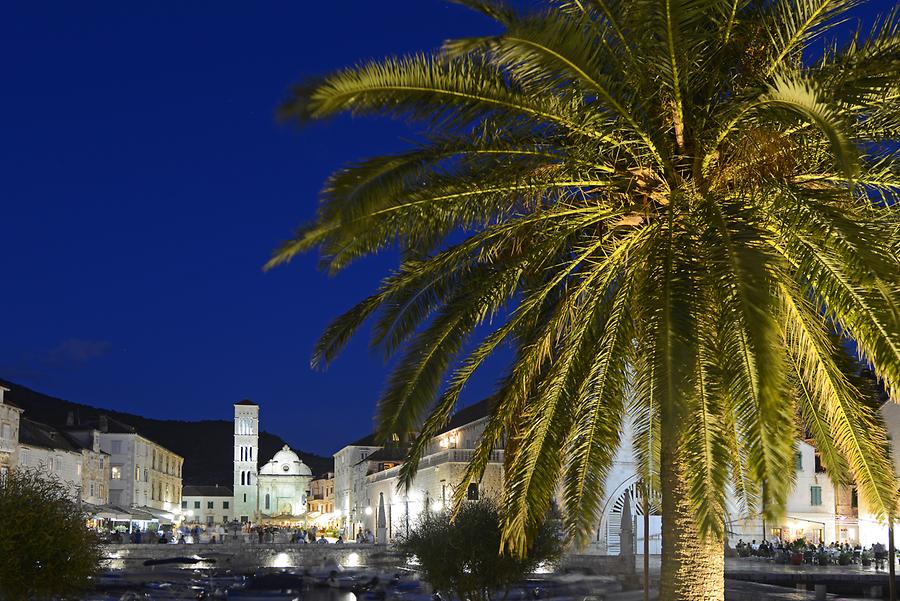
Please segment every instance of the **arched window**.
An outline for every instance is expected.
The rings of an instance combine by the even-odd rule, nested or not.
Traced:
[[[479,497],[479,493],[478,484],[473,482],[468,485],[467,492],[467,500],[472,501],[477,501]]]
[[[253,455],[252,450],[253,450],[252,446],[250,447],[248,447],[249,453],[249,460],[253,460]]]
[[[251,485],[251,472],[248,471],[247,474],[247,485]]]
[[[241,485],[245,485],[245,472],[242,471],[241,474]]]
[[[268,494],[266,494],[265,499],[265,509],[270,509],[270,495]]]

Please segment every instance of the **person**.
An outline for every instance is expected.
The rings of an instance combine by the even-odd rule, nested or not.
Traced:
[[[356,538],[356,542],[357,544],[361,544],[365,542],[364,537],[362,531],[361,531],[357,533]]]
[[[375,537],[374,535],[370,530],[366,530],[366,542],[369,544],[374,544],[375,542]]]
[[[886,553],[884,545],[880,542],[876,542],[872,547],[872,549],[875,561],[875,566],[876,570],[884,569],[885,565]]]
[[[262,527],[257,526],[256,530],[257,530],[258,541],[259,545],[263,543],[264,535],[264,531]]]
[[[344,542],[343,536],[341,535],[339,535],[338,540],[337,538],[336,544],[343,544]]]
[[[319,539],[318,538],[317,544],[328,544],[328,542],[325,538],[323,534]]]

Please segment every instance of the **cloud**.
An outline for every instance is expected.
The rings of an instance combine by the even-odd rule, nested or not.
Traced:
[[[112,350],[111,342],[103,340],[97,340],[70,338],[62,341],[43,355],[40,362],[50,366],[60,367],[73,366],[79,366],[94,359],[104,356]]]

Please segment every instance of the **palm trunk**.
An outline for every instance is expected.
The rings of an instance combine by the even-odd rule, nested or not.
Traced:
[[[724,546],[722,541],[701,537],[694,520],[692,509],[688,500],[688,484],[685,477],[690,467],[684,459],[664,446],[661,455],[662,537],[662,565],[660,591],[660,601],[724,601]]]

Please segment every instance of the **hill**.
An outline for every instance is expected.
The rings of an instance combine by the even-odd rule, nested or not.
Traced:
[[[11,390],[5,396],[9,403],[24,409],[26,417],[57,427],[65,426],[71,414],[75,421],[89,422],[101,415],[106,415],[131,426],[140,434],[160,444],[184,457],[183,482],[190,485],[219,484],[231,485],[233,478],[233,466],[231,456],[233,445],[233,422],[221,420],[187,421],[152,419],[128,413],[97,408],[53,397],[0,378],[0,385]],[[259,456],[267,460],[287,443],[279,436],[265,431],[259,433]],[[315,474],[320,474],[333,470],[333,459],[293,449]]]

